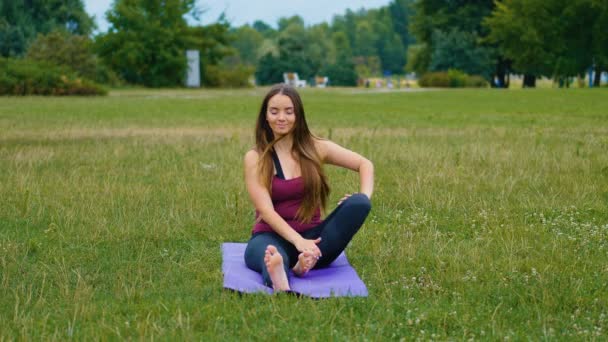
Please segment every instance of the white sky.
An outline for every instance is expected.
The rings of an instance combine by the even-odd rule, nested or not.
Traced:
[[[208,10],[200,17],[203,25],[209,24],[216,21],[221,12],[225,10],[228,19],[233,27],[240,26],[247,23],[252,23],[256,20],[262,20],[275,27],[279,18],[300,15],[304,20],[306,25],[316,24],[324,21],[330,22],[334,15],[343,15],[348,7],[353,10],[364,8],[369,9],[388,5],[392,0],[264,0],[260,1],[244,0],[198,0],[198,7]],[[108,24],[105,18],[105,13],[110,7],[113,0],[84,0],[85,8],[90,15],[95,15],[99,31],[104,32],[108,30]]]

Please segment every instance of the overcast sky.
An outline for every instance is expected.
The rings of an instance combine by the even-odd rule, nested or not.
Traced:
[[[203,15],[201,19],[202,24],[205,25],[216,21],[222,11],[226,12],[227,17],[232,26],[240,26],[247,23],[252,23],[256,20],[262,20],[275,27],[279,18],[300,15],[304,20],[306,25],[316,24],[325,21],[329,23],[335,14],[343,14],[347,8],[355,10],[362,8],[377,8],[389,4],[392,0],[263,0],[259,1],[245,0],[198,0],[199,7],[207,10]],[[105,13],[109,8],[113,0],[84,0],[86,10],[89,14],[95,15],[99,31],[106,32],[109,25],[105,19]]]

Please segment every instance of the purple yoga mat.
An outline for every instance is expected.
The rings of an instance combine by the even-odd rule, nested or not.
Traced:
[[[299,294],[315,298],[320,298],[344,296],[361,296],[366,297],[368,293],[366,286],[349,263],[343,252],[328,268],[312,270],[303,278],[295,277],[290,271],[289,278],[292,291]],[[246,293],[264,292],[269,294],[273,293],[273,289],[264,285],[261,274],[249,269],[245,264],[243,255],[246,247],[246,243],[222,243],[222,250],[223,257],[222,268],[224,279],[224,288]]]

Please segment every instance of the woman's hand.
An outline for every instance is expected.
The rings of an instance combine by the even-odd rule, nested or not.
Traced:
[[[321,252],[317,245],[321,241],[321,237],[318,238],[314,240],[306,239],[302,239],[295,245],[296,249],[300,252],[304,252],[307,251],[312,253],[317,257],[322,257]]]

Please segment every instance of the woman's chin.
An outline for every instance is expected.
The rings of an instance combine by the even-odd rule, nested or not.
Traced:
[[[290,133],[290,130],[288,129],[280,129],[273,131],[273,132],[276,137],[277,137],[286,135]]]

